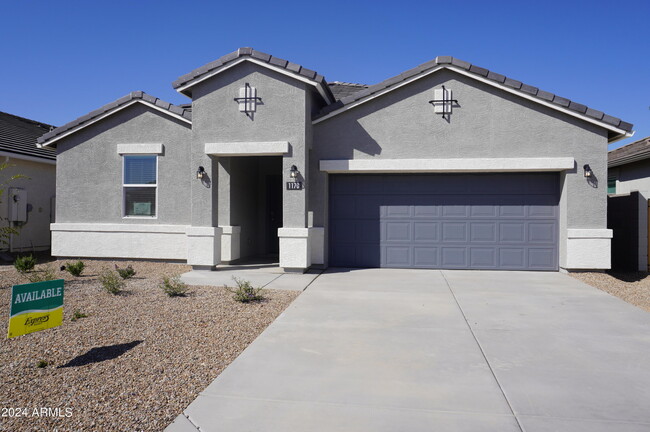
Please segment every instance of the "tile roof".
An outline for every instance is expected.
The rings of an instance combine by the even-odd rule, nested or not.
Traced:
[[[244,57],[251,58],[285,70],[290,73],[310,80],[322,86],[324,91],[331,97],[331,100],[335,100],[323,76],[314,71],[297,64],[270,55],[253,49],[249,47],[244,47],[225,55],[180,77],[172,83],[173,88],[178,89],[192,83],[208,74],[218,71],[234,61]]]
[[[628,132],[632,131],[633,125],[622,120],[586,106],[507,77],[450,56],[439,56],[434,59],[386,80],[368,87],[343,98],[338,101],[323,108],[317,117],[322,117],[345,106],[371,96],[376,93],[389,88],[415,76],[441,66],[453,69],[460,69],[478,77],[483,78],[508,87],[521,93],[575,112],[605,123]]]
[[[9,152],[27,156],[41,158],[51,160],[56,160],[56,152],[50,149],[42,149],[37,147],[37,138],[51,130],[53,126],[43,123],[16,116],[8,113],[0,112],[0,151]]]
[[[618,166],[637,161],[650,158],[650,136],[626,145],[608,152],[608,167]]]
[[[151,103],[157,107],[184,118],[191,122],[191,109],[180,107],[140,91],[136,91],[130,93],[87,114],[76,119],[45,134],[38,138],[38,143],[44,145],[50,140],[55,138],[77,127],[81,127],[97,118],[126,104],[134,100],[140,100]]]
[[[328,83],[329,87],[337,101],[345,97],[350,96],[355,93],[361,90],[368,88],[368,85],[362,84],[351,83],[335,81]]]

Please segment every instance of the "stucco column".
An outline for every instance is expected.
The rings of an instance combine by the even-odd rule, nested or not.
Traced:
[[[222,229],[218,227],[217,203],[218,195],[218,160],[205,154],[204,145],[197,144],[196,140],[192,143],[191,171],[188,175],[193,177],[191,185],[191,225],[187,231],[187,262],[195,268],[212,268],[221,262],[221,237]],[[204,167],[205,173],[202,179],[196,178],[196,172],[200,166]]]

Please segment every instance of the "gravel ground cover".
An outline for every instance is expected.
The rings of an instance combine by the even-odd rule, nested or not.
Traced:
[[[650,278],[647,273],[637,272],[622,273],[588,272],[581,272],[577,273],[570,273],[570,275],[592,286],[602,290],[623,300],[650,312]]]
[[[244,304],[233,301],[231,294],[223,288],[191,286],[186,297],[167,297],[159,287],[161,276],[179,274],[189,270],[187,265],[147,262],[84,260],[86,267],[81,277],[76,278],[58,269],[65,261],[39,265],[55,268],[57,276],[66,279],[63,326],[6,340],[11,288],[13,284],[26,282],[24,278],[10,266],[0,267],[0,315],[5,333],[0,343],[0,408],[5,416],[0,418],[0,430],[13,431],[47,430],[72,431],[118,430],[123,431],[162,430],[298,296],[297,292],[265,290],[266,301]],[[123,267],[130,263],[138,273],[127,282],[124,294],[114,295],[103,291],[97,277],[102,268],[114,268],[115,263]],[[89,316],[74,321],[70,320],[77,309]],[[39,369],[37,362],[48,361],[48,366]],[[17,407],[26,416],[16,417]]]

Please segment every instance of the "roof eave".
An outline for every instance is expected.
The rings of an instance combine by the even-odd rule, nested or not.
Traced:
[[[335,103],[335,98],[327,86],[320,82],[318,82],[301,75],[293,73],[284,69],[249,56],[243,56],[229,62],[202,75],[192,79],[176,87],[176,91],[186,96],[191,97],[191,88],[196,85],[221,73],[245,61],[248,61],[261,66],[316,87],[322,98],[329,104]]]

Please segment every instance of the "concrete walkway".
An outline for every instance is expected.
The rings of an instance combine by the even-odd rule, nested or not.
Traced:
[[[299,273],[286,273],[275,265],[270,266],[266,265],[247,265],[245,266],[232,266],[220,268],[216,271],[204,270],[194,270],[181,275],[181,280],[190,285],[224,286],[235,287],[236,285],[234,278],[236,278],[248,281],[255,287],[262,287],[268,289],[303,291],[323,270],[311,270],[303,274]]]
[[[209,386],[167,430],[172,431],[501,431],[554,431],[650,431],[650,314],[561,273],[550,273],[372,269],[351,271],[330,269],[314,280],[304,293]]]

